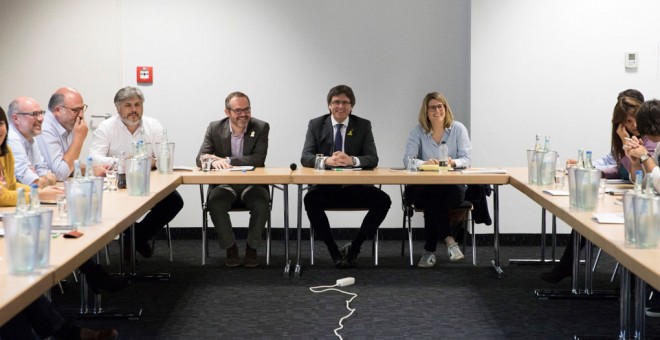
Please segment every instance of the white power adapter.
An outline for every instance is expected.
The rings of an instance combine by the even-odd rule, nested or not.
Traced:
[[[345,277],[347,278],[338,279],[336,282],[336,286],[342,287],[352,285],[355,283],[355,278],[353,277]]]

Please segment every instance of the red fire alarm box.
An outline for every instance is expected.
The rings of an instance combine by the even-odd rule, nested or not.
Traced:
[[[153,67],[151,66],[138,66],[137,69],[137,83],[146,84],[144,83],[149,84],[153,83]]]

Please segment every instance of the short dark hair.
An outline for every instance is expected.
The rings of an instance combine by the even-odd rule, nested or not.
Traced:
[[[64,103],[64,95],[56,92],[51,97],[48,104],[48,107],[51,112],[55,111],[56,106],[62,106]]]
[[[641,135],[660,136],[660,100],[655,99],[644,102],[637,111],[636,122],[638,131]]]
[[[248,105],[251,105],[249,97],[245,94],[239,91],[236,91],[231,93],[226,97],[225,102],[225,107],[227,110],[231,110],[232,109],[229,104],[230,100],[236,97],[242,97],[247,99],[248,103]]]
[[[6,135],[3,141],[0,145],[0,156],[4,156],[8,154],[9,150],[7,144],[7,137]],[[6,129],[9,129],[8,123],[8,119],[6,114],[2,107],[0,107],[0,121],[4,122]]]
[[[332,99],[332,97],[337,96],[342,94],[346,95],[349,99],[351,104],[351,106],[355,106],[355,96],[352,89],[348,86],[344,85],[340,85],[333,87],[329,92],[327,96],[327,103],[329,106]]]

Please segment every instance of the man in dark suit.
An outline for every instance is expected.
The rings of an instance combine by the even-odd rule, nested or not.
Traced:
[[[391,205],[391,201],[388,195],[378,188],[367,185],[316,185],[311,187],[304,199],[305,206],[309,220],[317,238],[325,242],[335,265],[340,268],[355,268],[355,261],[363,242],[369,237],[373,236],[385,217]],[[324,154],[323,162],[326,166],[374,168],[379,163],[370,121],[351,114],[356,99],[351,88],[345,85],[340,85],[331,89],[327,96],[327,102],[330,113],[314,119],[310,120],[302,153],[301,164],[306,167],[314,167],[316,154]],[[365,208],[369,211],[363,220],[359,231],[355,239],[340,250],[333,239],[325,210],[334,208]]]
[[[225,101],[225,110],[226,118],[210,123],[199,151],[196,162],[200,166],[200,158],[208,158],[212,159],[211,168],[216,169],[226,169],[235,166],[250,166],[261,167],[265,166],[268,144],[269,124],[263,121],[251,117],[250,99],[242,92],[233,92],[228,95]],[[220,248],[226,249],[227,254],[225,265],[229,267],[235,267],[241,264],[230,219],[229,212],[235,202],[242,202],[250,211],[250,216],[245,257],[243,264],[247,267],[254,267],[258,266],[257,250],[260,245],[264,228],[269,216],[269,196],[268,187],[263,185],[214,185],[209,187],[207,203],[211,218],[219,237]]]

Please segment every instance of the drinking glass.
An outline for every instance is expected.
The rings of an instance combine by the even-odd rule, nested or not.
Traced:
[[[416,155],[412,155],[407,157],[407,166],[406,171],[409,173],[415,173],[418,171],[416,163]]]
[[[58,211],[58,219],[63,220],[67,220],[68,216],[67,204],[66,195],[64,194],[59,194],[56,196],[56,200]]]
[[[566,171],[564,168],[559,167],[556,169],[555,176],[555,185],[557,189],[562,189],[564,188],[564,184]]]
[[[108,169],[110,170],[106,170],[106,179],[108,190],[109,191],[116,191],[117,189],[117,172],[116,170],[112,170]]]
[[[324,155],[322,154],[316,154],[315,163],[315,171],[320,172],[324,171],[325,169],[324,159]]]
[[[604,198],[607,187],[607,179],[600,179],[599,183],[599,187],[598,192],[599,200],[603,200]]]
[[[201,155],[200,158],[201,168],[203,172],[207,172],[210,171],[212,162],[212,157],[211,157],[208,155]]]

